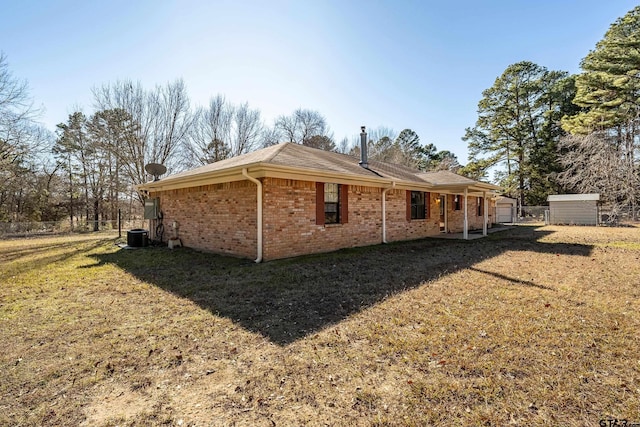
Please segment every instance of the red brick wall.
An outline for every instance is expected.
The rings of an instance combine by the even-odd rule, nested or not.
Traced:
[[[376,244],[381,242],[381,190],[377,188],[349,185],[348,206],[348,223],[342,224],[316,225],[316,197],[315,182],[267,178],[263,180],[264,190],[264,256],[265,260],[289,257],[305,254],[326,252],[343,248]]]
[[[184,246],[226,254],[252,258],[257,257],[257,224],[256,220],[257,202],[256,185],[248,181],[239,181],[230,183],[218,184],[160,192],[149,196],[160,198],[160,208],[164,215],[163,221],[165,228],[165,241],[172,236],[171,222],[175,220],[179,223],[179,236]]]
[[[348,185],[348,223],[342,224],[316,225],[316,182],[268,178],[263,178],[263,259],[268,260],[314,253],[328,252],[342,248],[377,244],[382,242],[382,188]],[[250,258],[257,257],[256,185],[248,181],[235,182],[153,193],[150,197],[160,197],[160,206],[164,215],[165,241],[172,235],[171,224],[175,219],[179,224],[179,235],[184,246],[226,254]],[[407,220],[406,213],[407,205],[406,190],[389,190],[386,195],[387,242],[416,239],[440,234],[438,193],[430,193],[428,218],[419,220]],[[449,232],[462,232],[464,210],[454,211],[453,196],[447,195]],[[477,216],[476,197],[469,197],[468,204],[469,229],[482,228],[482,216]]]
[[[448,218],[448,224],[449,232],[456,233],[463,232],[464,210],[463,204],[461,203],[460,210],[455,210],[454,195],[447,195]],[[468,230],[482,229],[484,214],[480,216],[477,215],[477,196],[468,196],[467,201]],[[488,220],[490,229],[494,217],[493,212],[494,210],[491,199],[488,204],[489,208],[489,216]],[[464,199],[464,195],[458,195],[461,201]]]
[[[387,242],[404,240],[417,239],[439,234],[439,208],[436,202],[438,195],[437,193],[430,193],[429,207],[428,209],[429,217],[425,219],[421,219],[407,220],[406,207],[407,209],[407,201],[406,190],[391,190],[386,193],[386,216]]]

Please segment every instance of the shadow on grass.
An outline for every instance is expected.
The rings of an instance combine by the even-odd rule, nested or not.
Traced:
[[[114,253],[97,255],[97,265],[107,263],[116,265],[142,280],[182,297],[187,298],[214,314],[229,318],[248,330],[262,334],[276,344],[285,345],[344,319],[350,315],[373,305],[396,293],[413,288],[444,275],[468,268],[483,260],[497,256],[507,251],[528,251],[579,256],[589,256],[592,246],[539,242],[548,232],[537,231],[534,227],[521,226],[480,240],[464,241],[430,239],[343,250],[331,253],[256,264],[251,261],[209,254],[183,248],[176,250],[158,247],[139,250],[121,250]],[[531,282],[524,282],[500,275],[518,286],[536,287],[542,292],[548,292],[550,288]]]
[[[508,281],[514,284],[537,288],[552,291],[555,289],[542,285],[529,281],[513,277],[503,274],[489,271],[480,269],[473,267],[468,267],[469,270],[485,274],[491,276],[495,277],[502,280]]]
[[[56,241],[51,243],[34,246],[22,247],[17,249],[7,248],[0,250],[0,261],[6,262],[28,258],[37,257],[41,254],[46,254],[55,251],[60,251],[64,252],[71,248],[76,249],[78,241],[60,242]]]
[[[98,240],[82,242],[82,241],[59,242],[41,245],[36,247],[22,248],[11,251],[4,251],[0,252],[0,265],[4,264],[2,270],[0,270],[0,279],[4,279],[28,270],[32,270],[45,267],[54,262],[64,261],[81,252],[88,252],[102,245],[107,241],[112,241],[112,238],[104,238]]]

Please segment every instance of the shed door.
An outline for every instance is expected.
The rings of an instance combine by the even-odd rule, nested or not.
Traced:
[[[550,220],[551,224],[556,224],[597,225],[597,215],[598,213],[596,201],[556,201],[554,202],[550,202]]]
[[[501,205],[497,205],[496,210],[497,222],[500,223],[509,223],[513,222],[512,207],[512,205],[505,205],[499,204]]]

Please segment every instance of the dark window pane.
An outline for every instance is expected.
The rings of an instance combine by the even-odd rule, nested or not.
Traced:
[[[425,219],[425,193],[423,192],[411,191],[411,219]]]
[[[325,201],[325,224],[332,224],[339,223],[340,219],[340,185],[332,183],[325,183],[324,193]]]

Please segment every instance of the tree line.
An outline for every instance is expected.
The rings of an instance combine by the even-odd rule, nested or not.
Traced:
[[[248,103],[234,104],[220,94],[213,96],[206,106],[192,108],[182,79],[148,89],[139,82],[123,80],[92,88],[95,110],[90,115],[76,110],[52,132],[37,123],[39,111],[32,103],[26,82],[15,77],[9,70],[7,57],[0,55],[0,222],[71,220],[93,222],[114,220],[122,208],[130,215],[139,212],[144,200],[133,187],[151,179],[144,168],[147,163],[162,163],[172,173],[232,157],[286,141],[332,151],[359,156],[359,136],[336,141],[324,115],[314,110],[301,108],[276,118],[270,126],[264,123],[259,110],[251,108]],[[425,170],[451,170],[475,179],[491,179],[523,205],[542,205],[549,194],[572,192],[599,192],[603,200],[615,207],[636,206],[640,190],[640,174],[638,162],[640,122],[640,6],[616,21],[581,64],[582,72],[577,75],[552,70],[525,60],[511,65],[482,93],[475,125],[466,129],[463,138],[469,146],[469,162],[463,167],[453,153],[421,142],[419,136],[408,127],[400,132],[381,126],[368,129],[369,158]]]
[[[502,186],[509,195],[518,199],[521,205],[545,205],[547,195],[561,193],[600,193],[601,199],[615,210],[630,206],[634,213],[640,193],[640,167],[638,158],[640,144],[640,7],[636,7],[610,26],[604,37],[580,64],[581,72],[574,76],[562,71],[552,71],[533,63],[525,61],[510,65],[490,88],[486,89],[478,106],[478,117],[475,126],[466,129],[463,139],[469,145],[469,163],[461,170],[464,174],[476,178],[485,178],[493,171],[494,181]]]
[[[3,184],[0,188],[0,222],[57,221],[67,216],[71,224],[81,222],[99,228],[99,222],[114,221],[123,208],[130,217],[139,211],[145,200],[133,187],[152,179],[144,168],[147,163],[161,163],[172,173],[243,154],[265,147],[287,141],[325,150],[357,155],[357,136],[351,142],[346,138],[336,143],[324,116],[317,111],[299,108],[289,115],[280,115],[270,127],[262,121],[260,111],[250,107],[248,103],[233,104],[220,94],[212,97],[206,106],[192,109],[184,82],[180,79],[152,89],[144,88],[140,82],[122,80],[93,88],[95,111],[91,114],[75,111],[51,133],[36,122],[38,112],[30,103],[27,84],[11,75],[5,56],[0,56],[0,174]],[[372,159],[397,162],[427,170],[440,167],[459,168],[456,157],[450,152],[439,152],[433,144],[422,146],[416,133],[408,129],[398,133],[390,129],[380,127],[371,133]]]

